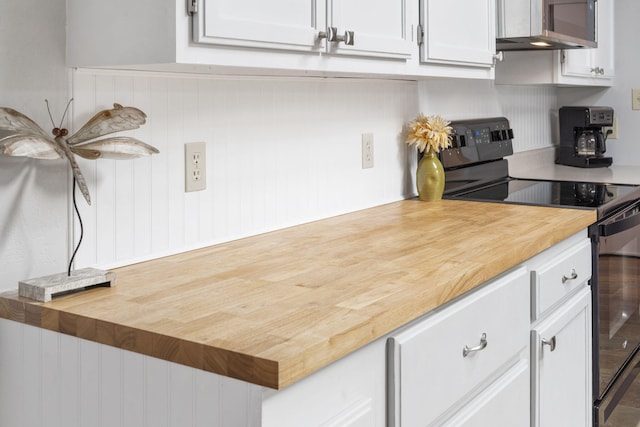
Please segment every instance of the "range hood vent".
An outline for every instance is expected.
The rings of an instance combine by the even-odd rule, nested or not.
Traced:
[[[549,50],[591,48],[597,47],[596,28],[597,9],[596,0],[497,0],[497,28],[496,47],[497,51],[518,50]]]

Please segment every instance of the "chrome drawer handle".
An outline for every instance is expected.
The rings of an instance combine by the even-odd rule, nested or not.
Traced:
[[[549,340],[542,338],[541,343],[542,341],[542,346],[547,345],[549,345],[550,349],[551,353],[552,352],[555,350],[556,346],[556,336],[554,336]]]
[[[562,277],[562,282],[563,284],[569,280],[573,280],[577,278],[578,276],[578,275],[575,270],[576,269],[572,269],[571,275],[572,276],[568,277],[564,275]]]
[[[480,343],[479,345],[475,347],[471,347],[471,348],[466,345],[464,346],[463,351],[463,357],[466,357],[471,353],[480,351],[486,348],[488,343],[486,337],[486,333],[483,333],[481,337]]]

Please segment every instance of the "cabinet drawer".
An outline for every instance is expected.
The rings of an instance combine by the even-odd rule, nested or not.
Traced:
[[[531,272],[532,288],[532,316],[535,321],[555,305],[573,293],[587,280],[591,278],[591,242],[587,239],[581,239],[578,243],[571,246],[559,253],[542,254],[540,266],[532,266]]]
[[[521,267],[466,296],[448,307],[421,320],[389,338],[388,348],[389,354],[389,426],[426,426],[436,420],[450,408],[467,397],[480,391],[499,373],[517,362],[520,352],[528,346],[529,314],[529,282],[525,267]],[[480,347],[482,334],[486,334],[486,346],[481,350],[462,355],[464,347]]]

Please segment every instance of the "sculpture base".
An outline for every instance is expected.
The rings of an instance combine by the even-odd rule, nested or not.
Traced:
[[[52,297],[60,294],[83,290],[95,287],[108,287],[115,286],[115,273],[91,268],[85,268],[79,270],[73,271],[70,276],[65,273],[63,273],[25,280],[19,282],[19,295],[28,298],[43,302],[51,301]]]

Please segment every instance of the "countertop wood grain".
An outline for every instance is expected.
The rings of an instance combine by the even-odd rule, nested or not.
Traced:
[[[116,269],[117,287],[99,288],[57,298],[46,304],[18,297],[16,291],[0,295],[0,317],[21,322],[273,388],[281,389],[464,293],[581,230],[597,220],[595,211],[445,200],[431,203],[406,200],[194,251]]]

